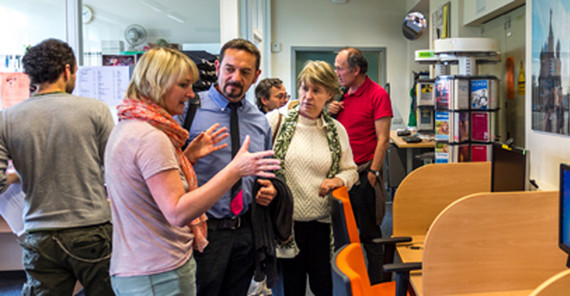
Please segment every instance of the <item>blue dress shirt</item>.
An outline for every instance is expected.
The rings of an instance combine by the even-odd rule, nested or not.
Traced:
[[[194,139],[197,135],[206,130],[212,125],[216,123],[220,123],[220,128],[226,126],[230,131],[230,117],[231,109],[227,107],[230,102],[212,85],[209,90],[198,93],[200,97],[200,108],[197,109],[190,131],[190,140]],[[238,110],[240,137],[241,144],[248,134],[251,139],[248,151],[254,152],[272,149],[271,136],[271,129],[265,116],[260,112],[258,108],[249,102],[244,97],[241,101],[241,106]],[[228,143],[227,147],[212,153],[198,160],[193,166],[197,176],[199,186],[201,186],[209,180],[222,169],[231,161],[231,137],[227,137],[218,144]],[[207,212],[208,216],[220,219],[234,216],[230,209],[231,195],[230,190]],[[244,206],[240,214],[245,213],[250,207],[253,200],[252,191],[256,176],[242,177],[243,202]],[[178,123],[183,123],[186,115],[187,105],[183,115],[177,116]]]

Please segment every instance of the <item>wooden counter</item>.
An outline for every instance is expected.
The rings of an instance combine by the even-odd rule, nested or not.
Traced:
[[[401,137],[397,135],[397,131],[395,130],[391,130],[390,133],[390,140],[399,148],[434,148],[435,146],[434,141],[430,141],[422,140],[422,142],[416,143],[408,143]]]

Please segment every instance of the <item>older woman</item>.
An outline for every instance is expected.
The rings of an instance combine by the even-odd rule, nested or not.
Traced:
[[[330,65],[322,61],[309,61],[299,75],[298,79],[300,103],[289,111],[278,127],[279,113],[274,111],[266,115],[273,130],[279,129],[274,145],[275,156],[282,161],[282,169],[277,173],[284,176],[294,198],[294,240],[298,249],[298,254],[292,254],[293,258],[280,259],[285,295],[305,295],[306,279],[308,274],[311,291],[317,296],[324,295],[332,295],[332,289],[330,259],[330,200],[324,197],[331,191],[344,185],[350,188],[358,177],[346,131],[342,125],[326,113],[323,108],[334,96],[340,94],[340,87],[336,74]]]
[[[152,48],[137,63],[127,91],[127,97],[118,108],[119,122],[109,137],[105,155],[105,174],[113,217],[113,245],[110,271],[113,289],[117,295],[195,295],[195,264],[192,254],[192,245],[202,250],[207,243],[204,229],[205,213],[241,176],[254,175],[273,178],[273,174],[264,171],[279,169],[278,160],[264,157],[272,155],[271,150],[252,154],[248,152],[249,138],[245,140],[239,152],[231,162],[208,182],[198,188],[195,174],[191,164],[199,158],[228,145],[216,145],[227,136],[224,128],[219,130],[217,124],[198,136],[185,151],[180,150],[189,135],[171,116],[183,113],[185,101],[194,96],[192,85],[198,77],[198,71],[194,63],[181,52],[164,48]]]

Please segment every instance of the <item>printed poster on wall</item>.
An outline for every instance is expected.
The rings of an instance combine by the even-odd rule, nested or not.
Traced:
[[[117,121],[117,113],[116,106],[119,105],[125,96],[130,78],[130,66],[85,66],[79,68],[77,73],[76,84],[73,94],[79,96],[98,99],[106,103],[110,108],[116,123]]]
[[[27,74],[18,72],[11,73],[0,73],[0,92],[1,108],[5,109],[18,103],[30,97],[30,80]]]
[[[570,19],[570,0],[532,0],[532,67],[531,74],[532,100],[531,104],[532,112],[531,124],[533,130],[569,135],[570,121],[568,114],[570,91],[570,30],[568,26],[568,19]]]

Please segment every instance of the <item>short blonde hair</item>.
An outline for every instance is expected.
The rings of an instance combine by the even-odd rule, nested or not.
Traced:
[[[164,95],[174,84],[182,80],[185,76],[190,75],[192,84],[196,82],[199,78],[199,72],[194,62],[184,54],[176,50],[163,47],[154,47],[145,53],[137,62],[127,89],[127,96],[136,100],[141,100],[141,97],[145,97],[158,104],[164,108]]]
[[[303,84],[308,82],[314,85],[318,84],[324,86],[328,91],[332,93],[336,96],[342,94],[339,81],[337,76],[334,70],[331,65],[326,62],[322,61],[314,61],[309,60],[305,64],[304,68],[300,73],[297,79],[297,84],[299,88]]]

